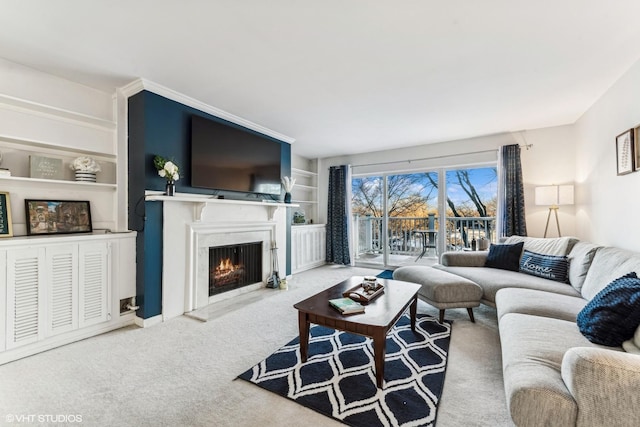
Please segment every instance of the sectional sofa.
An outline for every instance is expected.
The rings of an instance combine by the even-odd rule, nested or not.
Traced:
[[[509,411],[516,426],[640,426],[640,327],[634,337],[615,347],[594,344],[580,331],[576,319],[585,306],[614,280],[631,272],[640,273],[640,254],[611,247],[602,247],[572,238],[540,239],[512,236],[503,243],[511,246],[521,242],[526,253],[546,254],[559,257],[566,256],[568,262],[567,283],[523,273],[485,266],[489,252],[445,252],[436,268],[470,280],[478,284],[483,290],[481,302],[496,307],[502,350],[504,383]]]

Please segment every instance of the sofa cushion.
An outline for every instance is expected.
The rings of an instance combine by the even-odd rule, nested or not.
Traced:
[[[484,267],[452,267],[440,265],[436,265],[433,267],[459,275],[475,282],[483,288],[483,302],[492,305],[495,303],[495,295],[498,290],[504,288],[520,288],[535,289],[567,295],[574,296],[580,296],[580,293],[570,286],[557,282],[513,271],[501,270]]]
[[[588,302],[579,296],[560,295],[560,294],[531,289],[506,288],[499,290],[496,294],[496,302],[498,319],[509,313],[517,313],[548,317],[575,322],[578,314],[586,304]]]
[[[571,426],[575,425],[578,409],[575,401],[565,385],[561,375],[561,367],[564,354],[568,349],[578,346],[594,346],[579,332],[575,323],[552,318],[513,313],[503,315],[499,322],[500,340],[502,344],[503,372],[507,404],[514,423],[519,426]]]
[[[584,283],[588,271],[590,267],[596,252],[601,247],[591,243],[579,241],[575,244],[568,255],[569,263],[569,269],[568,274],[569,282],[576,290],[580,291]]]
[[[523,242],[513,244],[499,244],[501,245],[491,244],[485,263],[486,267],[494,268],[513,271],[518,271],[519,267],[519,262],[523,246]]]
[[[632,338],[636,329],[640,324],[640,281],[634,271],[615,280],[596,295],[592,300],[588,302],[578,315],[577,324],[581,332],[593,343],[609,346],[620,346],[623,342]]]
[[[528,274],[564,283],[567,283],[568,261],[567,256],[561,256],[540,254],[526,250],[525,250],[520,260],[519,271]]]
[[[612,247],[603,247],[597,250],[587,274],[581,290],[582,295],[586,300],[590,300],[599,292],[614,280],[632,271],[640,274],[640,254],[625,250]]]
[[[545,238],[538,238],[519,236],[510,236],[505,240],[505,244],[512,244],[522,242],[524,243],[524,250],[526,250],[542,254],[563,256],[567,255],[578,241],[578,239],[571,237]]]

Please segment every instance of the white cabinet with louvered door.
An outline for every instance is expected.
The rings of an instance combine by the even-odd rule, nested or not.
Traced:
[[[109,320],[109,305],[110,261],[110,242],[100,242],[98,243],[81,243],[79,246],[79,277],[80,281],[79,288],[79,302],[80,328]]]
[[[6,317],[7,321],[6,332],[6,350],[23,345],[36,342],[44,338],[45,334],[45,318],[44,313],[45,309],[44,286],[40,286],[44,279],[45,253],[45,248],[26,248],[7,251],[7,279],[6,283],[7,291]]]
[[[45,248],[45,256],[47,269],[46,282],[46,292],[47,336],[52,336],[61,333],[78,329],[78,247],[75,243],[70,245],[56,245]]]
[[[101,233],[84,234],[51,236],[20,236],[9,239],[0,239],[0,339],[0,364],[135,323],[135,310],[121,308],[125,303],[130,304],[135,294],[135,270],[128,261],[135,252],[136,233]]]

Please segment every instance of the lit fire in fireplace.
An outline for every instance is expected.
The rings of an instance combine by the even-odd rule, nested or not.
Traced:
[[[222,286],[230,283],[234,283],[238,281],[241,277],[244,271],[243,265],[234,265],[230,259],[226,258],[221,260],[219,264],[215,267],[214,276],[214,280],[215,286]]]

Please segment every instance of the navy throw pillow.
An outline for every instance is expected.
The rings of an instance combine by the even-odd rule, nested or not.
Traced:
[[[634,271],[613,281],[598,293],[579,313],[577,319],[577,324],[581,333],[593,343],[612,347],[621,346],[623,342],[632,338],[640,323],[640,280]]]
[[[524,242],[520,242],[512,245],[506,244],[501,244],[499,245],[491,244],[485,263],[486,267],[515,271],[519,271],[519,262],[524,244]]]
[[[519,271],[528,274],[560,282],[567,283],[568,279],[568,269],[569,265],[568,258],[565,256],[546,255],[524,250],[519,266]]]

